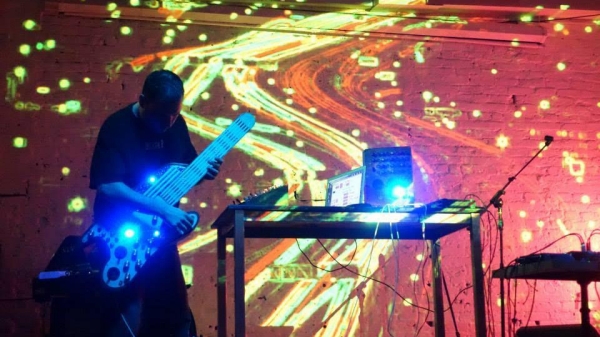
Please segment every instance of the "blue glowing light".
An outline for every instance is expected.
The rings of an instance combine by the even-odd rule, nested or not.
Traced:
[[[156,232],[155,230],[153,234],[154,236],[155,237],[159,237],[160,235],[160,233],[157,229]]]
[[[150,183],[154,183],[156,181],[156,177],[154,176],[150,176],[148,180]]]
[[[135,231],[132,229],[126,229],[124,232],[124,236],[128,238],[133,238],[131,237],[135,236]]]
[[[395,186],[392,190],[392,195],[396,198],[401,199],[399,198],[403,198],[406,196],[407,192],[405,188],[401,186]]]

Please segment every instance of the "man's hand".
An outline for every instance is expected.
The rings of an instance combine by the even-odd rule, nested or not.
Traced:
[[[207,170],[207,172],[203,179],[212,180],[218,175],[220,168],[221,164],[223,163],[222,159],[218,158],[215,159],[209,162],[209,166],[210,165]]]
[[[184,234],[190,231],[194,223],[194,218],[193,216],[178,208],[170,205],[165,202],[160,198],[156,198],[159,206],[159,214],[166,222],[177,230],[180,234]]]

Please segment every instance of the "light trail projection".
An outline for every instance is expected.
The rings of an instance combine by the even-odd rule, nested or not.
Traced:
[[[545,161],[548,152],[537,162],[550,177],[540,178],[540,173],[525,173],[507,199],[512,208],[507,212],[514,228],[506,229],[521,246],[510,253],[521,256],[550,241],[544,236],[558,233],[589,232],[597,226],[600,209],[594,193],[585,187],[598,173],[590,159],[598,156],[600,133],[580,129],[574,124],[544,123],[544,116],[578,118],[555,93],[529,91],[525,102],[506,103],[511,88],[495,86],[502,79],[510,81],[518,74],[493,53],[503,53],[507,59],[517,54],[518,42],[501,46],[473,46],[493,61],[474,64],[453,44],[398,38],[384,32],[391,27],[405,34],[417,29],[438,28],[461,29],[471,21],[455,17],[417,18],[409,16],[367,15],[352,12],[305,15],[287,10],[252,29],[202,26],[181,18],[184,12],[211,6],[187,1],[130,1],[131,6],[155,9],[166,17],[162,24],[121,21],[124,9],[116,3],[105,3],[116,37],[125,43],[143,35],[153,47],[121,49],[105,61],[106,68],[87,74],[67,72],[54,78],[39,78],[30,61],[65,48],[67,41],[44,34],[43,23],[26,20],[22,29],[43,39],[34,47],[26,42],[17,46],[23,62],[12,66],[6,76],[6,101],[19,113],[51,114],[62,121],[96,115],[101,122],[109,111],[91,109],[90,89],[107,79],[115,86],[133,76],[141,78],[152,69],[165,68],[180,74],[186,89],[183,114],[198,150],[217,137],[243,110],[255,113],[258,125],[237,146],[230,172],[225,169],[214,184],[214,191],[190,193],[181,207],[203,211],[202,224],[180,247],[186,280],[202,293],[209,286],[210,273],[193,259],[199,254],[214,253],[216,232],[209,229],[211,222],[233,199],[278,183],[299,184],[298,193],[307,204],[322,205],[325,178],[361,165],[363,149],[381,146],[411,146],[414,152],[416,196],[424,202],[440,198],[461,198],[472,192],[485,199],[493,194],[535,150],[546,133],[579,146],[560,148],[559,160]],[[427,307],[428,253],[422,245],[364,240],[323,240],[326,250],[314,239],[283,239],[263,247],[250,245],[246,276],[247,324],[262,326],[292,326],[297,336],[372,336],[386,334],[389,314],[393,323],[416,331],[424,321],[425,313],[410,304]],[[85,226],[91,214],[86,192],[73,188],[65,203],[63,223]],[[553,55],[548,77],[559,84],[574,66],[568,53]],[[406,292],[404,301],[379,284],[345,270],[326,272],[311,265],[327,270],[340,268],[338,262],[359,274],[395,283],[388,275],[398,273],[397,288]],[[25,151],[44,141],[30,134],[10,134],[15,150]],[[231,22],[261,12],[255,3],[230,15]],[[71,162],[60,162],[58,175],[70,180],[77,166]],[[556,180],[566,184],[552,198],[539,194],[541,190],[548,194]],[[549,26],[554,34],[563,34],[569,22]],[[524,57],[519,67],[526,70],[530,65]],[[590,103],[596,114],[600,106],[596,100]],[[135,99],[135,95],[122,98],[124,104]],[[573,215],[586,208],[580,219]],[[488,236],[484,240],[488,247],[493,244]],[[150,39],[145,31],[155,30]],[[597,24],[589,27],[597,33]]]

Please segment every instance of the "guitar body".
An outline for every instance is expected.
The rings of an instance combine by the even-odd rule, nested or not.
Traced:
[[[174,244],[188,235],[196,228],[200,217],[196,212],[189,212],[194,218],[193,225],[189,231],[182,234],[163,221],[160,217],[133,209],[117,213],[126,215],[113,220],[109,223],[94,223],[82,236],[83,245],[95,244],[101,255],[102,281],[110,288],[123,288],[134,279],[158,250],[165,245]],[[150,198],[160,198],[169,204],[174,205],[200,180],[206,175],[211,160],[224,157],[244,135],[250,131],[255,122],[254,117],[248,113],[243,113],[189,165],[177,164],[166,165],[134,190]]]

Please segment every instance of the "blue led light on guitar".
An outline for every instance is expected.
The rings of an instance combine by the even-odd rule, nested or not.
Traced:
[[[126,229],[124,232],[124,236],[127,238],[131,238],[135,236],[135,231],[132,229]]]

